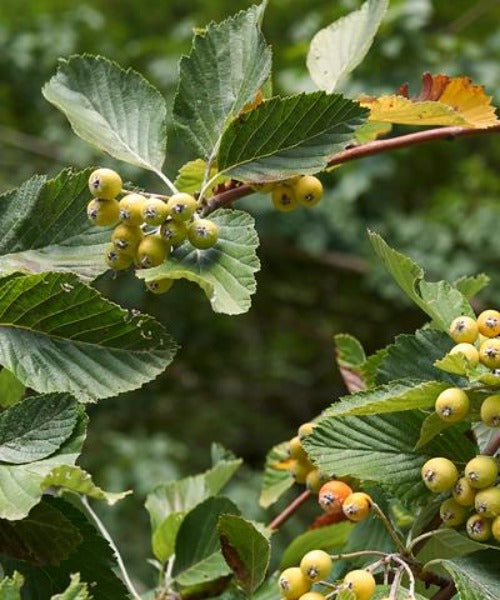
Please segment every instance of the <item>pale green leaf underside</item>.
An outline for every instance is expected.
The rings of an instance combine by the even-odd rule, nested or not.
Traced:
[[[0,275],[20,270],[34,273],[50,271],[74,272],[83,279],[92,280],[108,268],[104,261],[104,250],[110,238],[109,228],[93,227],[86,215],[86,206],[89,200],[88,179],[91,169],[78,172],[63,170],[53,180],[42,176],[34,176],[19,187],[0,196]]]
[[[294,484],[294,480],[289,470],[277,468],[279,463],[289,458],[288,451],[288,442],[284,442],[272,448],[267,455],[264,470],[261,493],[259,499],[259,503],[263,508],[267,508],[275,502]]]
[[[152,318],[144,315],[133,315],[101,297],[95,290],[81,283],[75,275],[47,273],[0,279],[0,363],[11,371],[26,385],[40,392],[69,392],[81,401],[91,401],[138,388],[161,373],[172,360],[176,347],[162,326]]]
[[[92,597],[89,593],[87,583],[83,582],[80,582],[80,575],[77,573],[71,575],[71,581],[69,586],[63,593],[52,596],[51,600],[91,600]]]
[[[160,562],[164,563],[175,551],[175,543],[178,531],[187,512],[173,512],[166,517],[153,532],[152,541],[152,548],[155,556]]]
[[[24,464],[39,460],[53,454],[71,434],[76,424],[78,417],[77,401],[67,394],[48,394],[29,397],[23,401],[0,413],[0,461],[13,464]]]
[[[195,35],[190,53],[181,59],[179,85],[174,105],[174,119],[179,132],[197,155],[207,159],[212,155],[229,120],[238,115],[245,105],[253,100],[257,92],[269,77],[271,68],[271,50],[267,45],[260,30],[259,17],[259,7],[253,6],[218,24],[211,23],[201,34]]]
[[[80,56],[76,55],[67,60],[61,60],[57,72],[43,87],[42,92],[46,99],[53,104],[66,115],[75,133],[84,140],[115,158],[154,171],[160,171],[165,158],[166,144],[166,102],[158,91],[139,74],[131,69],[125,70],[107,59],[88,55]]]
[[[175,187],[181,192],[187,193],[192,195],[200,191],[203,185],[207,163],[201,159],[196,159],[186,163],[180,168],[176,179],[174,183]],[[215,178],[211,187],[213,188],[220,184],[229,180],[229,178],[222,175]],[[211,178],[217,174],[217,169],[212,166],[209,176]],[[212,189],[206,191],[206,197],[210,197],[212,195]]]
[[[490,283],[490,277],[483,273],[473,276],[465,276],[460,278],[454,282],[454,286],[467,298],[470,299],[475,296]]]
[[[307,58],[307,66],[312,79],[319,89],[331,93],[343,83],[345,79],[362,61],[372,44],[373,40],[388,7],[388,0],[367,0],[359,9],[339,19],[317,33],[311,43]]]
[[[82,411],[80,418],[70,438],[60,447],[56,453],[47,458],[27,464],[15,465],[0,464],[0,518],[12,520],[22,519],[28,514],[32,507],[38,503],[43,493],[41,485],[46,476],[57,466],[62,464],[73,465],[78,457],[86,434],[86,427],[87,419]]]
[[[316,173],[326,168],[329,156],[344,149],[345,145],[352,139],[356,128],[364,121],[367,111],[354,102],[345,98],[341,94],[329,95],[323,92],[308,93],[284,98],[275,97],[258,106],[255,110],[244,114],[230,124],[223,136],[218,156],[218,165],[219,171],[246,182],[254,182],[279,180],[299,174]]]
[[[180,279],[184,278],[194,282],[201,287],[210,301],[214,311],[229,314],[242,314],[250,308],[251,296],[256,291],[255,273],[261,268],[256,253],[258,241],[253,218],[246,212],[224,209],[219,209],[210,215],[210,219],[219,224],[219,239],[214,247],[206,250],[197,250],[187,241],[177,248],[162,265],[151,269],[137,271],[137,276],[146,281],[151,281],[164,278]]]
[[[12,577],[7,577],[3,578],[0,582],[0,600],[21,600],[21,596],[20,594],[22,586],[24,582],[24,577],[18,572],[14,572]]]
[[[104,500],[111,506],[132,492],[121,492],[117,493],[107,492],[103,490],[94,483],[90,475],[79,466],[61,465],[54,468],[43,481],[41,485],[43,489],[54,488],[60,492],[71,492],[80,495],[85,495],[98,500]]]

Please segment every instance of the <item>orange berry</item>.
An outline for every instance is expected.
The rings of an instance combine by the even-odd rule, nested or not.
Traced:
[[[321,487],[318,496],[318,502],[324,511],[330,513],[342,513],[342,506],[346,498],[353,493],[352,488],[343,482],[338,480],[334,480],[326,483]]]

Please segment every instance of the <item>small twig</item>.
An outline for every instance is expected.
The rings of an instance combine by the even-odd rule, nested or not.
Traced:
[[[332,561],[346,560],[363,556],[379,556],[385,558],[390,555],[386,553],[381,551],[362,550],[364,551],[358,551],[347,553],[332,555],[331,556]]]
[[[148,192],[144,191],[136,192],[135,190],[131,190],[123,188],[122,187],[121,193],[123,194],[127,194],[138,193],[144,196],[146,196],[163,200],[166,202],[170,199],[170,196],[152,192]]]
[[[438,591],[432,598],[432,600],[448,600],[452,598],[456,593],[456,588],[454,582],[449,582],[447,586]]]
[[[157,171],[155,168],[154,172],[167,186],[175,195],[179,192],[173,183],[162,171],[158,169]]]
[[[389,596],[389,600],[396,600],[397,596],[397,592],[401,582],[402,574],[404,570],[402,567],[395,572],[395,574],[390,590]]]
[[[268,526],[269,529],[274,530],[279,529],[280,526],[285,522],[310,498],[312,494],[309,490],[305,490],[296,498],[278,515],[271,522]]]
[[[408,576],[409,580],[409,589],[410,597],[415,600],[415,578],[412,571],[407,563],[402,559],[395,555],[391,555],[391,559],[402,567],[406,572]]]
[[[435,535],[438,535],[449,530],[444,529],[433,529],[430,531],[428,531],[420,535],[415,538],[408,544],[407,549],[407,553],[411,553],[414,547],[421,543],[423,541]]]
[[[141,600],[141,597],[135,588],[129,576],[120,553],[110,534],[100,519],[90,506],[89,502],[85,496],[81,495],[80,498],[81,502],[94,521],[102,536],[106,539],[114,553],[119,568],[121,572],[126,586],[135,600]]]
[[[381,520],[390,536],[394,542],[398,550],[403,556],[407,554],[406,548],[404,544],[398,535],[391,523],[382,510],[374,501],[372,504],[372,509],[376,516]]]

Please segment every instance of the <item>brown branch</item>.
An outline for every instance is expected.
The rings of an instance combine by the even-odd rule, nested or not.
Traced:
[[[483,454],[487,455],[494,456],[496,453],[500,448],[500,432],[497,432],[493,438],[490,442],[485,448],[483,452]]]
[[[296,498],[278,515],[271,522],[267,527],[272,530],[277,530],[285,522],[310,498],[312,494],[309,490],[306,490]]]
[[[334,166],[355,160],[389,151],[423,144],[441,139],[452,140],[458,137],[496,133],[500,132],[500,124],[486,128],[468,128],[457,126],[442,127],[430,129],[387,139],[377,140],[360,145],[351,147],[332,156],[328,162],[328,166]],[[222,192],[215,195],[207,201],[206,214],[214,210],[231,204],[236,200],[256,192],[249,184],[245,184]]]
[[[432,600],[450,600],[456,593],[456,588],[454,582],[449,582],[446,586],[440,589],[432,598]]]

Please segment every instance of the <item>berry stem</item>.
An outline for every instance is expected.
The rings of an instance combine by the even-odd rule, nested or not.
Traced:
[[[330,555],[332,561],[345,560],[358,557],[365,556],[379,556],[385,558],[390,555],[386,553],[381,551],[371,550],[365,550],[361,551],[357,551],[349,553],[338,554],[334,555]]]
[[[179,193],[176,187],[170,179],[160,170],[154,170],[154,172],[167,186],[171,191],[175,194]]]
[[[399,552],[404,556],[407,554],[407,551],[404,544],[395,530],[393,526],[385,514],[379,506],[374,502],[373,502],[371,507],[377,517],[381,520],[390,536],[394,542]]]
[[[415,578],[412,571],[408,565],[404,560],[397,556],[391,554],[391,560],[398,564],[404,569],[408,576],[409,582],[409,592],[411,600],[415,600]]]
[[[438,535],[449,530],[445,529],[433,529],[422,534],[416,537],[408,544],[407,549],[407,553],[411,553],[415,546],[419,544],[423,541],[435,535]]]
[[[272,520],[268,526],[268,528],[272,530],[276,530],[280,528],[300,507],[310,498],[312,494],[309,490],[306,490],[297,497],[278,515]]]
[[[170,198],[170,196],[165,195],[157,193],[151,192],[142,191],[130,190],[123,188],[122,187],[121,193],[123,194],[127,194],[138,193],[144,196],[146,196],[160,199],[165,201],[166,203]]]

